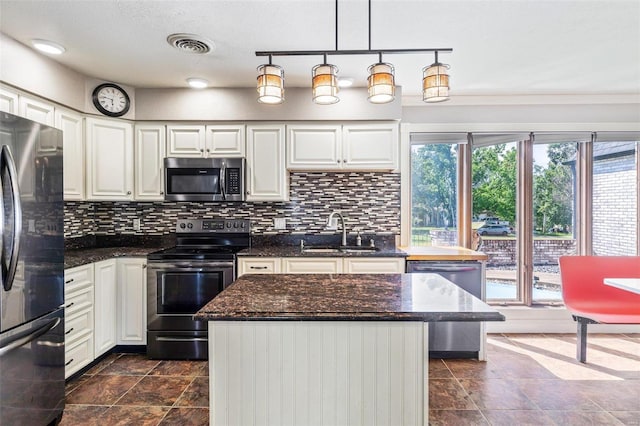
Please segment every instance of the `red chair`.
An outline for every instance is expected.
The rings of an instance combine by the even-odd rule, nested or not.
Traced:
[[[640,256],[561,256],[559,260],[563,299],[566,306],[577,323],[577,360],[586,363],[587,325],[595,323],[614,324],[640,324],[640,295],[603,284],[604,278],[640,278]]]

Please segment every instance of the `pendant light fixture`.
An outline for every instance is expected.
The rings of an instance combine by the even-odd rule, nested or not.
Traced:
[[[427,52],[435,52],[435,63],[423,69],[423,101],[428,102],[437,102],[447,100],[449,96],[449,77],[448,72],[449,66],[438,62],[438,52],[453,52],[451,48],[384,49],[376,50],[371,48],[371,0],[368,0],[369,45],[367,50],[338,50],[338,0],[335,3],[335,50],[265,51],[255,51],[256,56],[269,56],[269,64],[259,66],[258,86],[259,102],[276,104],[284,101],[284,72],[282,68],[271,63],[272,56],[310,56],[323,55],[324,62],[313,67],[312,72],[312,100],[318,104],[332,104],[339,101],[338,94],[339,88],[337,74],[338,70],[337,65],[327,64],[327,55],[378,55],[378,61],[368,67],[368,100],[373,103],[380,104],[391,102],[395,99],[395,78],[393,65],[382,61],[382,54],[419,54]]]
[[[449,77],[448,73],[449,65],[438,62],[438,51],[435,51],[435,62],[427,67],[423,68],[423,101],[430,103],[441,102],[449,99]]]
[[[268,104],[281,104],[284,100],[284,71],[282,67],[272,64],[272,55],[269,55],[269,63],[261,65],[257,68],[258,74],[257,80],[258,102]]]

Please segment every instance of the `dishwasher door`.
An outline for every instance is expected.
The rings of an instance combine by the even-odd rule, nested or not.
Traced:
[[[429,353],[431,358],[478,358],[481,346],[482,332],[482,326],[480,322],[430,322],[429,327]],[[439,261],[407,261],[407,273],[435,273],[440,275],[452,282],[479,299],[484,300],[482,263],[474,261],[445,262]]]

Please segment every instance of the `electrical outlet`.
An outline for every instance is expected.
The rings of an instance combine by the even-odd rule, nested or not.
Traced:
[[[35,232],[35,220],[31,219],[29,219],[28,222],[28,232]]]
[[[274,228],[279,230],[286,229],[286,218],[274,218]]]
[[[134,218],[133,221],[133,229],[136,231],[140,231],[141,227],[141,220],[138,218]]]

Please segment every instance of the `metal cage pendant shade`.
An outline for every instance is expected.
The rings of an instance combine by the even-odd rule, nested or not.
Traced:
[[[427,67],[423,68],[423,101],[430,103],[441,102],[449,99],[449,77],[448,73],[449,65],[443,64],[438,62],[437,50],[435,53],[435,62]]]
[[[378,104],[392,102],[395,97],[395,88],[394,67],[388,63],[383,63],[380,56],[380,61],[372,65],[368,68],[369,75],[368,80],[368,99],[370,102]]]
[[[312,94],[313,102],[317,104],[324,105],[333,104],[339,102],[339,98],[337,95],[339,91],[337,74],[338,68],[334,65],[326,64],[326,54],[324,62],[325,63],[314,66],[312,70]]]
[[[269,64],[260,65],[257,69],[258,73],[257,82],[258,100],[260,103],[271,104],[281,104],[284,100],[284,70],[280,66],[271,64],[271,57],[269,57]]]

